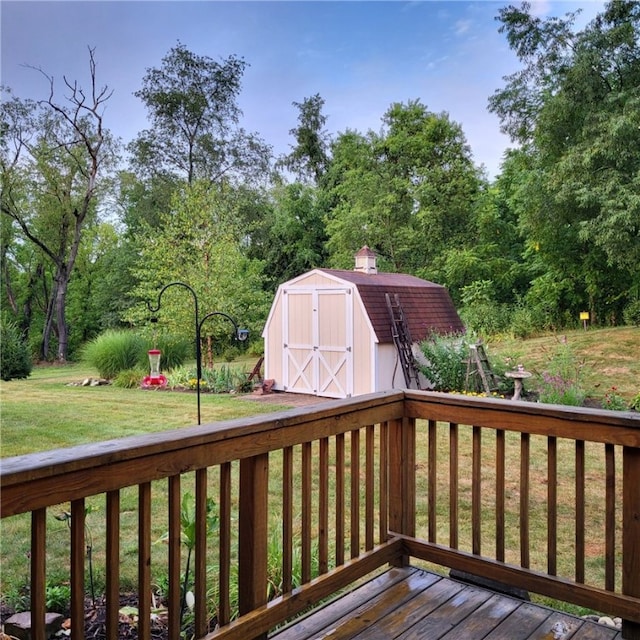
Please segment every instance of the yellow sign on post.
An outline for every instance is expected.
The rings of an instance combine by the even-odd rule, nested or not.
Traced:
[[[583,327],[586,331],[587,327],[587,320],[588,322],[590,316],[589,312],[580,312],[580,318],[583,322]]]

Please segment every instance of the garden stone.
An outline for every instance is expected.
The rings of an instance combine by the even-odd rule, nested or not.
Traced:
[[[6,620],[4,624],[5,633],[21,640],[31,640],[31,612],[27,611],[15,614]],[[46,636],[50,637],[55,634],[61,629],[64,618],[64,616],[58,613],[45,613],[45,626]]]

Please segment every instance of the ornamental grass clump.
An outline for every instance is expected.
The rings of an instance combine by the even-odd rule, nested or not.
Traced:
[[[106,379],[113,379],[122,371],[135,368],[140,363],[141,355],[145,349],[145,344],[143,338],[133,331],[125,331],[107,330],[85,345],[82,357],[84,362],[97,370],[100,376]]]

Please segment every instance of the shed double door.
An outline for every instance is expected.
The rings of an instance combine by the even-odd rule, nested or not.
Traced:
[[[349,289],[289,289],[284,291],[283,336],[283,359],[284,387],[286,391],[329,397],[342,398],[351,396],[353,392],[353,341],[352,296]]]

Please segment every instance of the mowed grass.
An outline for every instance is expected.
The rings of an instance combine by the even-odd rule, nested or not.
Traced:
[[[140,434],[164,431],[197,424],[197,401],[195,392],[171,392],[160,390],[122,389],[108,385],[92,387],[74,386],[90,377],[97,377],[95,372],[78,365],[68,365],[63,367],[37,367],[29,379],[0,382],[1,412],[2,427],[0,444],[2,457],[13,456]],[[201,423],[222,421],[282,409],[284,405],[266,404],[243,400],[242,395],[218,395],[201,393]]]

